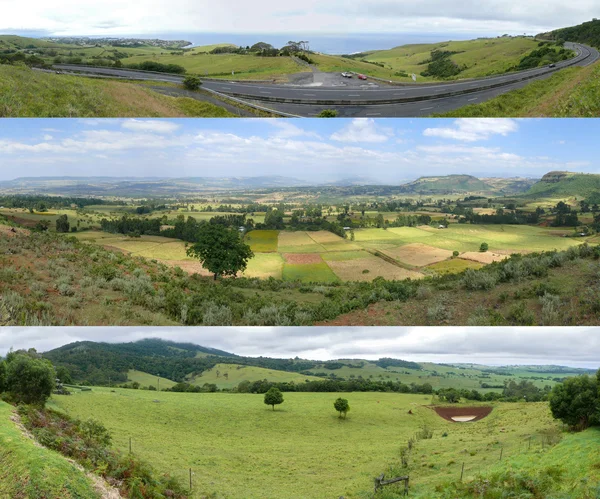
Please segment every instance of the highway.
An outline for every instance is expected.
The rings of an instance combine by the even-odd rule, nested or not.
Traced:
[[[339,85],[301,85],[222,81],[203,79],[203,87],[212,90],[280,111],[303,116],[314,116],[327,107],[336,109],[339,116],[417,117],[446,112],[470,104],[479,103],[511,90],[522,87],[535,80],[546,78],[562,68],[573,66],[586,66],[595,62],[600,58],[599,50],[586,46],[567,42],[566,46],[578,52],[575,58],[557,63],[553,69],[547,66],[524,71],[508,73],[485,78],[430,84],[390,84],[372,80],[363,85],[352,84],[344,87],[341,76]],[[111,76],[178,83],[182,82],[184,76],[100,67],[85,67],[73,65],[55,65],[56,70],[74,71]]]

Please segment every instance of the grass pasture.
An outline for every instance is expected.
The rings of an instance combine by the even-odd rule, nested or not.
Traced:
[[[286,382],[303,383],[307,380],[315,381],[322,379],[315,376],[304,375],[297,373],[268,369],[252,366],[248,366],[236,364],[218,364],[211,369],[205,371],[189,380],[193,384],[201,386],[205,383],[214,383],[221,389],[230,389],[235,387],[242,381],[255,381],[266,380],[274,382]]]
[[[457,481],[465,461],[464,481],[469,482],[479,473],[485,473],[496,465],[501,447],[505,459],[516,457],[538,459],[542,455],[540,434],[555,428],[546,403],[533,404],[515,403],[496,404],[488,417],[474,423],[455,423],[444,420],[428,407],[431,396],[384,393],[284,393],[284,403],[273,411],[263,403],[263,395],[215,393],[190,394],[133,390],[95,388],[90,392],[77,393],[69,397],[54,397],[52,404],[72,415],[82,418],[93,416],[103,422],[114,435],[114,446],[126,451],[131,437],[133,453],[152,462],[159,471],[170,473],[187,484],[189,467],[194,472],[192,497],[203,497],[212,493],[215,498],[297,498],[312,499],[343,496],[349,499],[371,498],[373,478],[384,472],[388,474],[402,473],[401,468],[389,469],[398,460],[400,450],[424,425],[434,431],[430,440],[418,440],[410,458],[411,496],[422,498],[443,497],[435,492],[435,487],[449,481]],[[339,420],[332,403],[339,394],[349,399],[351,409],[346,420]],[[527,442],[531,435],[535,448],[527,451]],[[557,447],[544,450],[553,452]]]
[[[135,370],[128,370],[127,377],[129,382],[138,382],[142,387],[146,387],[153,386],[157,388],[163,389],[170,388],[176,384],[176,383],[166,378]]]

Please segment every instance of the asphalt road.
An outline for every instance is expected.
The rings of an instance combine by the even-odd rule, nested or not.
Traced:
[[[511,90],[523,87],[532,81],[548,77],[556,71],[569,66],[586,66],[600,59],[599,50],[579,44],[567,43],[566,46],[577,51],[577,56],[567,61],[560,61],[554,68],[544,67],[485,78],[434,84],[415,84],[391,85],[370,80],[363,86],[343,86],[343,81],[338,85],[324,85],[320,86],[260,83],[246,83],[210,80],[203,80],[203,87],[281,111],[302,116],[314,116],[325,108],[335,108],[339,116],[408,117],[425,116],[449,111],[470,104],[479,103]],[[98,68],[69,65],[55,65],[56,69],[139,79],[179,83],[183,80],[182,76],[108,68]]]

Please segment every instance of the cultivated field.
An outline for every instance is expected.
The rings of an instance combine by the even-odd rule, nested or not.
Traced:
[[[243,275],[264,278],[272,277],[309,282],[370,281],[378,277],[389,279],[419,279],[427,275],[460,272],[468,268],[479,268],[484,264],[504,259],[512,253],[527,253],[533,251],[561,250],[585,242],[580,238],[564,238],[560,230],[526,226],[504,225],[472,225],[452,224],[446,229],[438,229],[428,226],[381,229],[355,229],[355,242],[326,231],[299,231],[253,230],[246,235],[246,241],[255,253]],[[171,266],[178,266],[187,272],[209,275],[198,261],[187,256],[184,241],[157,236],[144,236],[137,238],[94,231],[75,232],[77,239],[95,242],[109,248],[121,250],[135,256],[158,260]],[[22,215],[33,218],[56,217],[58,213],[42,215]],[[479,246],[486,241],[489,246],[489,252],[479,252]],[[460,252],[457,258],[452,257],[455,250]]]
[[[345,393],[351,407],[347,420],[339,420],[332,404],[339,393],[284,393],[284,403],[273,411],[263,403],[262,395],[217,393],[187,394],[133,390],[94,388],[92,392],[77,393],[69,397],[54,397],[53,404],[73,415],[84,418],[92,416],[105,423],[113,433],[115,446],[127,450],[131,436],[133,453],[152,462],[160,471],[171,473],[186,484],[192,467],[194,485],[193,498],[213,493],[215,498],[317,498],[328,497],[371,498],[373,478],[382,473],[402,473],[400,467],[389,468],[398,462],[400,449],[424,426],[434,431],[432,439],[418,440],[410,458],[409,471],[411,478],[411,497],[437,497],[433,487],[448,481],[457,481],[465,461],[465,482],[494,466],[503,447],[504,458],[537,453],[541,445],[541,434],[555,429],[547,404],[496,404],[491,414],[479,422],[459,423],[446,421],[427,406],[432,396],[379,393]],[[530,435],[535,449],[526,449]]]

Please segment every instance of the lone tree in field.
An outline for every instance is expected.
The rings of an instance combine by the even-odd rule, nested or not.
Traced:
[[[265,393],[264,400],[265,405],[271,405],[274,411],[274,406],[280,404],[284,402],[283,396],[280,390],[276,387],[272,387]]]
[[[487,243],[483,242],[485,243],[481,243],[479,252],[487,252],[489,248],[488,243]]]
[[[11,352],[7,355],[5,362],[5,374],[2,382],[4,390],[9,393],[14,402],[43,406],[51,394],[55,386],[56,373],[53,366],[48,360],[40,358],[35,350],[31,350],[27,352],[23,351]]]
[[[568,378],[563,382],[554,386],[550,395],[549,403],[552,414],[554,418],[559,419],[571,427],[578,430],[583,430],[592,425],[600,424],[600,399],[598,383],[598,379],[586,375]],[[600,379],[600,370],[597,375]]]
[[[342,419],[340,418],[346,419],[347,412],[349,412],[350,408],[349,404],[347,399],[342,398],[338,398],[334,403],[334,407],[335,409],[339,414],[339,418]]]
[[[201,84],[202,84],[200,79],[196,76],[189,75],[184,78],[183,83],[184,87],[189,90],[196,90],[200,88]]]
[[[57,218],[56,223],[56,231],[60,233],[68,233],[70,229],[70,226],[67,215],[62,215]]]
[[[228,275],[235,276],[237,273],[246,269],[248,260],[254,256],[249,246],[243,242],[238,232],[220,224],[210,224],[206,223],[201,225],[198,231],[198,241],[192,245],[187,249],[187,255],[201,260],[202,266],[214,274],[215,281],[219,276]]]

